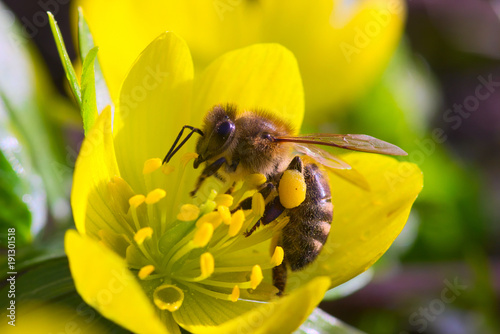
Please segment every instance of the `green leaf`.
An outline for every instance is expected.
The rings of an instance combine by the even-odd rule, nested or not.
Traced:
[[[22,192],[18,191],[24,188],[22,180],[18,176],[0,149],[0,229],[5,237],[0,238],[0,247],[7,248],[8,243],[7,236],[7,232],[9,228],[15,228],[15,241],[17,246],[21,246],[30,240],[31,214],[27,205],[22,200]]]
[[[296,332],[295,330],[295,334],[306,334],[310,333],[323,334],[363,334],[364,332],[358,330],[344,323],[332,316],[318,308],[316,308],[308,318]]]
[[[86,135],[93,125],[97,117],[96,92],[94,73],[94,62],[96,58],[98,50],[98,47],[94,47],[89,51],[87,55],[84,59],[82,71],[81,85],[82,91],[82,99],[81,110],[85,135]]]
[[[102,110],[108,105],[112,105],[112,102],[107,85],[102,72],[100,64],[98,58],[94,63],[95,88],[97,109],[98,113]],[[78,23],[78,30],[79,52],[81,59],[85,59],[88,54],[95,46],[93,38],[88,25],[83,15],[83,11],[80,6],[78,9],[79,16]],[[82,90],[83,88],[83,81],[82,83]]]
[[[50,122],[47,111],[56,112],[68,107],[67,103],[63,105],[62,100],[50,83],[48,75],[42,62],[33,51],[33,47],[22,33],[21,29],[15,24],[9,24],[5,18],[8,11],[0,2],[0,49],[2,53],[2,60],[0,64],[0,129],[0,142],[4,144],[9,143],[15,143],[15,150],[11,145],[8,150],[2,145],[3,153],[12,164],[12,159],[16,159],[18,165],[14,170],[23,170],[19,175],[27,185],[25,192],[25,200],[32,214],[32,231],[36,232],[43,226],[47,217],[47,202],[54,218],[58,221],[66,220],[70,211],[66,196],[69,191],[71,172],[62,173],[55,169],[54,165],[64,165],[67,170],[71,171],[70,162],[64,160],[64,143],[61,136],[61,131]]]
[[[79,106],[83,105],[82,104],[82,99],[80,87],[75,71],[66,49],[61,32],[51,12],[47,12],[49,19],[51,29],[54,36],[55,41],[58,51],[60,57],[68,80],[70,84],[71,89],[76,100]]]

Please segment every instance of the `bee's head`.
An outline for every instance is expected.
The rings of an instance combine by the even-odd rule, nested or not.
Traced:
[[[197,141],[196,151],[199,156],[194,162],[194,168],[196,168],[202,163],[221,154],[228,148],[235,138],[236,127],[234,121],[236,112],[235,107],[229,105],[225,107],[218,105],[213,108],[206,116],[203,131],[204,135]]]

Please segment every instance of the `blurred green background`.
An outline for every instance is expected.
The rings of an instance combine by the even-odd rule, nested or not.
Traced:
[[[409,160],[418,164],[424,173],[424,189],[415,204],[406,227],[385,256],[366,274],[330,292],[320,307],[341,320],[368,333],[500,333],[500,209],[500,34],[500,2],[469,0],[409,0],[404,37],[384,73],[362,98],[348,106],[346,111],[321,124],[305,119],[306,132],[366,133],[398,145],[409,153]],[[62,232],[72,224],[69,200],[72,171],[83,135],[79,113],[69,96],[64,74],[43,7],[46,2],[4,0],[0,8],[0,210],[1,247],[5,250],[6,240],[3,234],[9,226],[17,226],[18,263],[31,270],[26,276],[37,274],[30,264],[62,256]],[[75,57],[69,26],[69,1],[58,1],[58,11],[51,8],[61,28],[71,57]],[[59,298],[75,306],[82,302],[74,295],[70,281],[65,281]],[[22,297],[56,298],[31,291],[28,283]]]

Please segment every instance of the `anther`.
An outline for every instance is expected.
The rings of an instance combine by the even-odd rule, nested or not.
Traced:
[[[273,267],[279,266],[283,262],[284,256],[284,251],[282,247],[278,246],[275,249],[270,262]]]
[[[213,212],[211,212],[204,215],[196,222],[196,226],[199,227],[203,225],[205,223],[210,223],[213,225],[214,229],[218,227],[221,223],[222,222],[222,218],[221,214],[217,211]]]
[[[206,246],[212,237],[214,229],[213,225],[209,223],[205,223],[199,227],[195,233],[193,240],[193,245],[196,247],[202,247]]]
[[[219,205],[217,209],[221,217],[224,224],[229,225],[231,224],[231,213],[228,207],[224,205]]]
[[[231,207],[233,204],[233,198],[231,195],[227,194],[220,194],[216,196],[214,200],[218,206],[222,206]]]
[[[162,173],[166,175],[170,174],[175,171],[175,167],[171,165],[167,164],[163,164],[162,167]]]
[[[256,289],[261,282],[262,282],[263,278],[262,270],[260,266],[258,265],[254,265],[252,269],[250,280],[251,280],[251,287],[252,289]]]
[[[188,164],[190,160],[196,159],[198,156],[198,154],[193,152],[189,152],[191,153],[186,153],[181,159],[182,166],[185,168],[187,164]]]
[[[150,227],[144,227],[137,231],[134,236],[134,239],[138,245],[142,245],[144,241],[148,238],[152,238],[151,237],[153,233],[153,229]]]
[[[240,290],[238,286],[239,285],[235,285],[230,296],[230,300],[233,302],[236,302],[239,298],[240,294]]]
[[[181,206],[180,212],[177,216],[177,219],[181,221],[191,221],[195,220],[198,216],[200,212],[200,210],[198,206],[191,204],[185,204]]]
[[[208,252],[204,253],[200,256],[200,263],[201,275],[204,277],[209,277],[214,271],[214,258],[212,254]]]
[[[231,219],[231,223],[229,227],[228,236],[232,237],[236,236],[240,231],[242,227],[245,220],[245,216],[243,210],[237,210],[233,215]]]
[[[252,174],[248,176],[247,175],[246,182],[247,182],[253,186],[255,188],[265,183],[267,180],[264,174]]]
[[[138,273],[138,277],[142,280],[143,280],[149,276],[155,269],[156,268],[152,265],[146,265],[141,268]]]
[[[131,207],[136,208],[142,204],[145,200],[145,196],[141,194],[137,194],[139,195],[132,196],[129,200],[129,203]]]
[[[150,192],[148,194],[145,200],[146,204],[154,204],[158,202],[163,198],[166,196],[166,192],[162,189],[156,188],[158,189],[153,190]]]
[[[256,192],[253,196],[252,199],[252,210],[255,215],[259,217],[260,217],[264,214],[265,208],[265,204],[264,199],[261,193]]]
[[[149,159],[145,161],[143,169],[143,173],[144,175],[149,174],[153,172],[162,166],[162,161],[158,158],[152,158],[154,159]]]

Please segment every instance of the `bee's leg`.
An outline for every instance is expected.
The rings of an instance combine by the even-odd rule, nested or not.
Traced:
[[[257,192],[261,193],[264,199],[267,199],[268,197],[275,188],[274,184],[273,184],[269,182],[263,185],[263,187]],[[251,208],[252,201],[252,197],[248,197],[239,204],[236,208],[231,211],[231,213],[233,213],[240,209],[246,210],[250,210],[252,207]]]
[[[279,196],[277,196],[266,205],[263,217],[258,221],[255,225],[245,232],[246,237],[250,236],[260,225],[260,224],[265,225],[273,221],[281,215],[285,210],[285,209],[281,203]],[[303,174],[303,163],[300,156],[295,156],[292,160],[286,170],[296,170]],[[271,184],[274,190],[274,186],[270,182],[267,184]],[[250,203],[251,205],[251,198]]]
[[[239,160],[237,159],[233,159],[232,163],[229,165],[228,166],[228,172],[235,172],[239,164]]]
[[[194,190],[190,192],[190,196],[194,196],[199,189],[201,185],[204,181],[207,178],[215,174],[227,160],[223,157],[217,160],[211,164],[205,167],[200,176],[199,176]]]
[[[270,223],[280,216],[285,210],[285,209],[281,203],[279,197],[275,197],[273,200],[266,205],[264,213],[262,217],[251,229],[246,231],[244,235],[247,237],[251,235],[260,225],[262,222],[262,225],[266,225]]]
[[[273,284],[278,290],[277,296],[282,296],[284,292],[286,286],[287,278],[287,268],[285,258],[282,263],[278,266],[272,268],[273,282]]]
[[[300,172],[301,173],[303,173],[303,163],[300,157],[301,156],[295,156],[290,163],[287,168],[287,170],[296,170]]]

